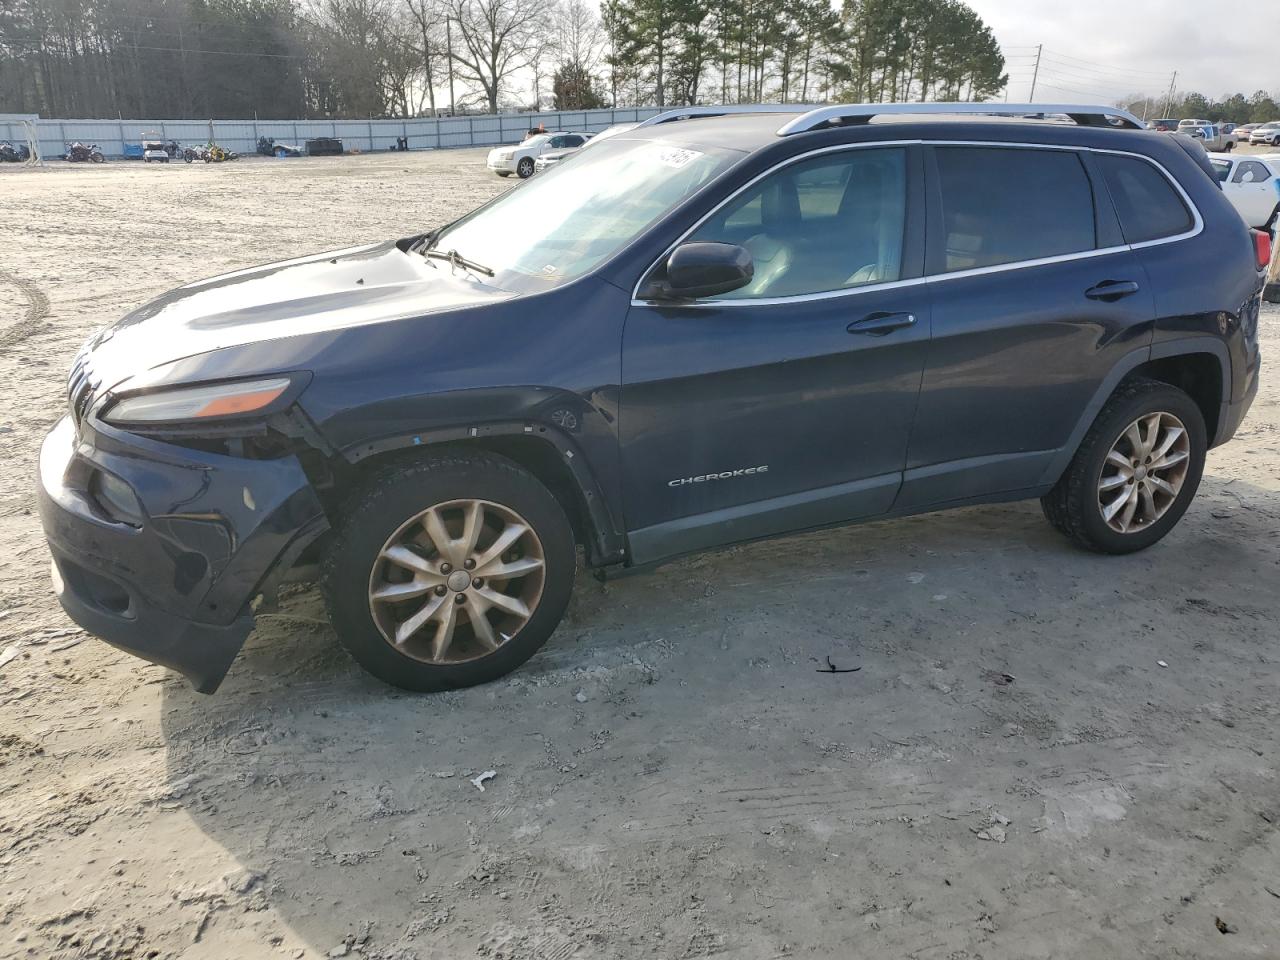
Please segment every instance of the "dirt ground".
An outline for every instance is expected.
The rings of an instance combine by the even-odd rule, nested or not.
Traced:
[[[977,508],[745,546],[604,584],[580,577],[569,618],[541,654],[504,682],[443,696],[407,696],[366,677],[337,645],[313,591],[300,590],[259,626],[215,697],[77,632],[54,602],[33,497],[38,442],[62,411],[67,364],[88,332],[169,287],[232,268],[418,229],[444,221],[509,184],[485,174],[480,151],[164,167],[117,163],[0,174],[0,632],[0,958],[324,958],[564,960],[571,958],[1107,958],[1280,958],[1280,372],[1266,365],[1261,393],[1235,442],[1211,454],[1200,494],[1180,526],[1154,550],[1122,559],[1082,554],[1047,527],[1035,503]],[[1280,309],[1264,310],[1264,353],[1280,348]],[[827,659],[859,672],[822,674]],[[494,770],[482,793],[469,778]]]

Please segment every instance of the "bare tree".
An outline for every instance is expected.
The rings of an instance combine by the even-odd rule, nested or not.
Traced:
[[[548,0],[450,0],[450,16],[457,28],[453,52],[460,79],[480,86],[491,112],[497,112],[500,94],[505,82],[518,70],[530,66],[540,40],[545,37],[549,7]]]
[[[444,69],[451,69],[448,59],[448,45],[446,36],[448,13],[441,0],[405,0],[416,30],[415,45],[422,62],[422,78],[431,115],[435,116],[437,112],[435,86]]]
[[[586,0],[561,0],[552,10],[551,17],[556,57],[561,65],[569,64],[587,73],[593,73],[598,67],[602,58],[605,42],[605,32],[599,16]]]

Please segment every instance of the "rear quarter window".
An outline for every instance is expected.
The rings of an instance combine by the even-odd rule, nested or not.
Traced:
[[[1139,243],[1175,236],[1189,231],[1194,226],[1194,218],[1179,193],[1164,174],[1148,161],[1134,157],[1111,154],[1097,154],[1097,161],[1112,197],[1126,242]]]

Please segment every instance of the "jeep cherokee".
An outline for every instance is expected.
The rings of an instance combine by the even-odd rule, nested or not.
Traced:
[[[1201,148],[1183,138],[1157,135],[1114,107],[882,103],[819,108],[689,108],[648,119],[433,232],[229,273],[169,292],[92,337],[73,362],[66,415],[52,430],[40,454],[40,504],[59,599],[71,618],[115,646],[183,672],[200,692],[215,691],[282,577],[297,565],[317,569],[337,635],[358,661],[384,681],[420,691],[459,687],[497,678],[528,659],[555,630],[572,592],[579,545],[588,568],[643,565],[708,548],[819,527],[975,504],[1039,498],[1049,522],[1082,547],[1116,555],[1148,547],[1168,533],[1193,500],[1209,448],[1231,439],[1258,388],[1258,310],[1269,238],[1249,231],[1219,189]]]

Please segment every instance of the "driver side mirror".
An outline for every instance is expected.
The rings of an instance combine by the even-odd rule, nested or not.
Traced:
[[[690,242],[679,245],[667,259],[665,279],[650,280],[640,292],[641,299],[654,300],[691,300],[726,293],[744,286],[752,280],[754,273],[753,261],[750,252],[740,245],[715,242]]]

